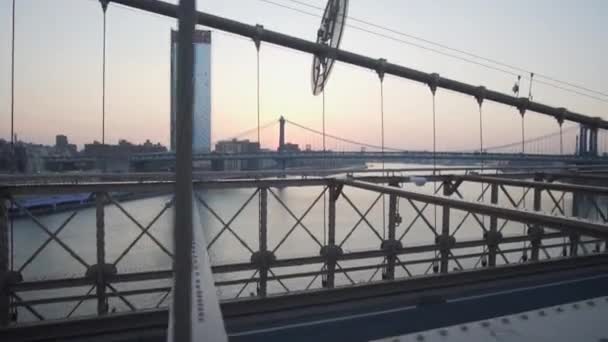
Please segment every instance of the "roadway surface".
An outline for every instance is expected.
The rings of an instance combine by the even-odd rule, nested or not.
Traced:
[[[576,272],[556,277],[544,277],[520,283],[516,288],[506,284],[489,287],[482,290],[475,289],[463,291],[453,296],[428,298],[417,304],[413,303],[411,298],[392,297],[389,302],[370,307],[354,307],[350,309],[339,309],[339,315],[329,313],[325,315],[315,314],[314,318],[306,317],[295,319],[288,318],[267,324],[257,324],[243,329],[229,332],[230,340],[242,342],[267,341],[365,341],[406,334],[521,312],[608,295],[608,272],[603,271]]]

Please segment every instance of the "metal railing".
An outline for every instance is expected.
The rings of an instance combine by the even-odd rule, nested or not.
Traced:
[[[194,183],[196,201],[200,210],[194,213],[205,217],[202,228],[208,233],[208,249],[211,255],[216,282],[225,300],[249,294],[258,297],[314,288],[330,288],[407,277],[563,257],[603,251],[602,244],[608,239],[607,212],[599,203],[608,193],[608,188],[555,182],[571,176],[565,173],[539,174],[532,180],[523,180],[521,174],[515,176],[448,175],[422,176],[427,182],[441,182],[437,189],[443,196],[435,195],[425,187],[413,186],[421,179],[408,176],[378,176],[329,178],[198,181]],[[168,193],[173,185],[172,181],[158,181],[16,186],[6,186],[0,189],[0,251],[2,255],[0,273],[4,285],[0,300],[3,324],[8,324],[16,308],[36,319],[58,318],[56,314],[46,315],[38,308],[55,305],[68,317],[80,314],[106,315],[113,310],[109,302],[114,300],[119,310],[135,310],[166,305],[170,295],[172,274],[170,262],[162,267],[132,270],[124,261],[143,240],[156,249],[151,255],[171,260],[173,253],[165,235],[157,227],[160,219],[172,211],[173,200],[169,199],[156,210],[153,205],[145,206],[148,222],[137,218],[128,204],[115,199],[122,193]],[[80,211],[93,209],[79,208],[67,212],[55,229],[19,202],[25,195],[89,193],[94,203],[95,240],[89,239],[90,245],[77,247],[61,235]],[[12,267],[9,256],[14,254],[9,242],[10,214],[19,210],[45,237],[30,254]],[[78,265],[78,274],[56,277],[46,274],[39,268],[33,273],[29,271],[51,243],[67,254],[67,258]],[[137,228],[137,234],[126,234],[110,239],[106,238],[108,214],[121,217]],[[230,208],[218,208],[218,201],[209,198],[213,191],[225,194],[235,192],[239,196],[229,197]],[[292,203],[282,193],[294,188],[306,193],[308,198]],[[291,250],[303,245],[304,255],[294,255]],[[521,208],[531,196],[533,211]],[[325,224],[308,222],[312,216],[318,221],[322,216]],[[153,295],[155,300],[136,300],[145,295]],[[112,249],[111,258],[106,252],[113,244],[121,247]],[[144,259],[135,259],[133,263],[150,264]],[[234,239],[232,244],[219,242],[227,238]],[[217,255],[228,256],[228,261],[218,260]],[[601,179],[601,175],[591,174],[590,179]],[[257,212],[251,210],[254,202],[258,202]],[[228,215],[220,209],[235,210]],[[578,217],[592,217],[596,220],[584,220]],[[389,204],[384,208],[385,195]],[[481,190],[475,183],[483,183]],[[318,214],[322,206],[325,214]]]

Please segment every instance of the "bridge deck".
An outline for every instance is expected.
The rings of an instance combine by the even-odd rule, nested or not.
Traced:
[[[608,255],[601,254],[591,256],[464,272],[398,281],[385,282],[348,289],[322,290],[312,294],[298,294],[260,300],[245,300],[223,303],[222,307],[231,341],[365,341],[395,336],[554,306],[608,295]],[[111,315],[101,318],[89,318],[21,325],[0,331],[3,341],[57,340],[74,341],[164,341],[166,337],[167,310],[153,310],[144,312]]]

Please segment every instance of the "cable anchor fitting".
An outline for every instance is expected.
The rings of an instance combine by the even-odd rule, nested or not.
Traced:
[[[433,96],[436,94],[436,91],[441,78],[439,74],[435,73],[431,73],[433,74],[430,74],[430,78],[428,82],[427,83],[431,91]]]
[[[387,65],[387,60],[383,58],[379,58],[381,59],[378,59],[378,63],[376,67],[376,71],[379,77],[381,82],[383,81],[385,73],[386,63]]]
[[[529,106],[530,100],[527,98],[520,97],[518,100],[517,109],[518,109],[521,116],[523,117],[525,114],[525,113]]]
[[[475,95],[475,98],[479,106],[481,107],[483,102],[485,98],[486,92],[487,91],[485,87],[483,86],[479,86],[478,88],[477,86],[477,91]]]
[[[258,50],[259,51],[261,43],[261,41],[265,31],[264,26],[260,24],[256,24],[256,30],[255,34],[252,38],[254,42],[257,51]]]
[[[102,8],[102,11],[105,13],[107,11],[108,5],[110,1],[111,0],[99,0]]]
[[[562,107],[561,106],[558,110],[557,115],[556,113],[555,117],[560,127],[563,125],[565,116],[567,112],[567,109]]]

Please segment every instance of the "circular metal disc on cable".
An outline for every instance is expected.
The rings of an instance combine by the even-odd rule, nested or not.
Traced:
[[[348,10],[348,0],[328,0],[317,36],[317,43],[322,44],[335,49],[339,47],[342,38]],[[318,95],[323,91],[328,79],[334,63],[334,59],[330,56],[321,56],[315,55],[313,60],[312,71],[312,89],[313,95]]]

